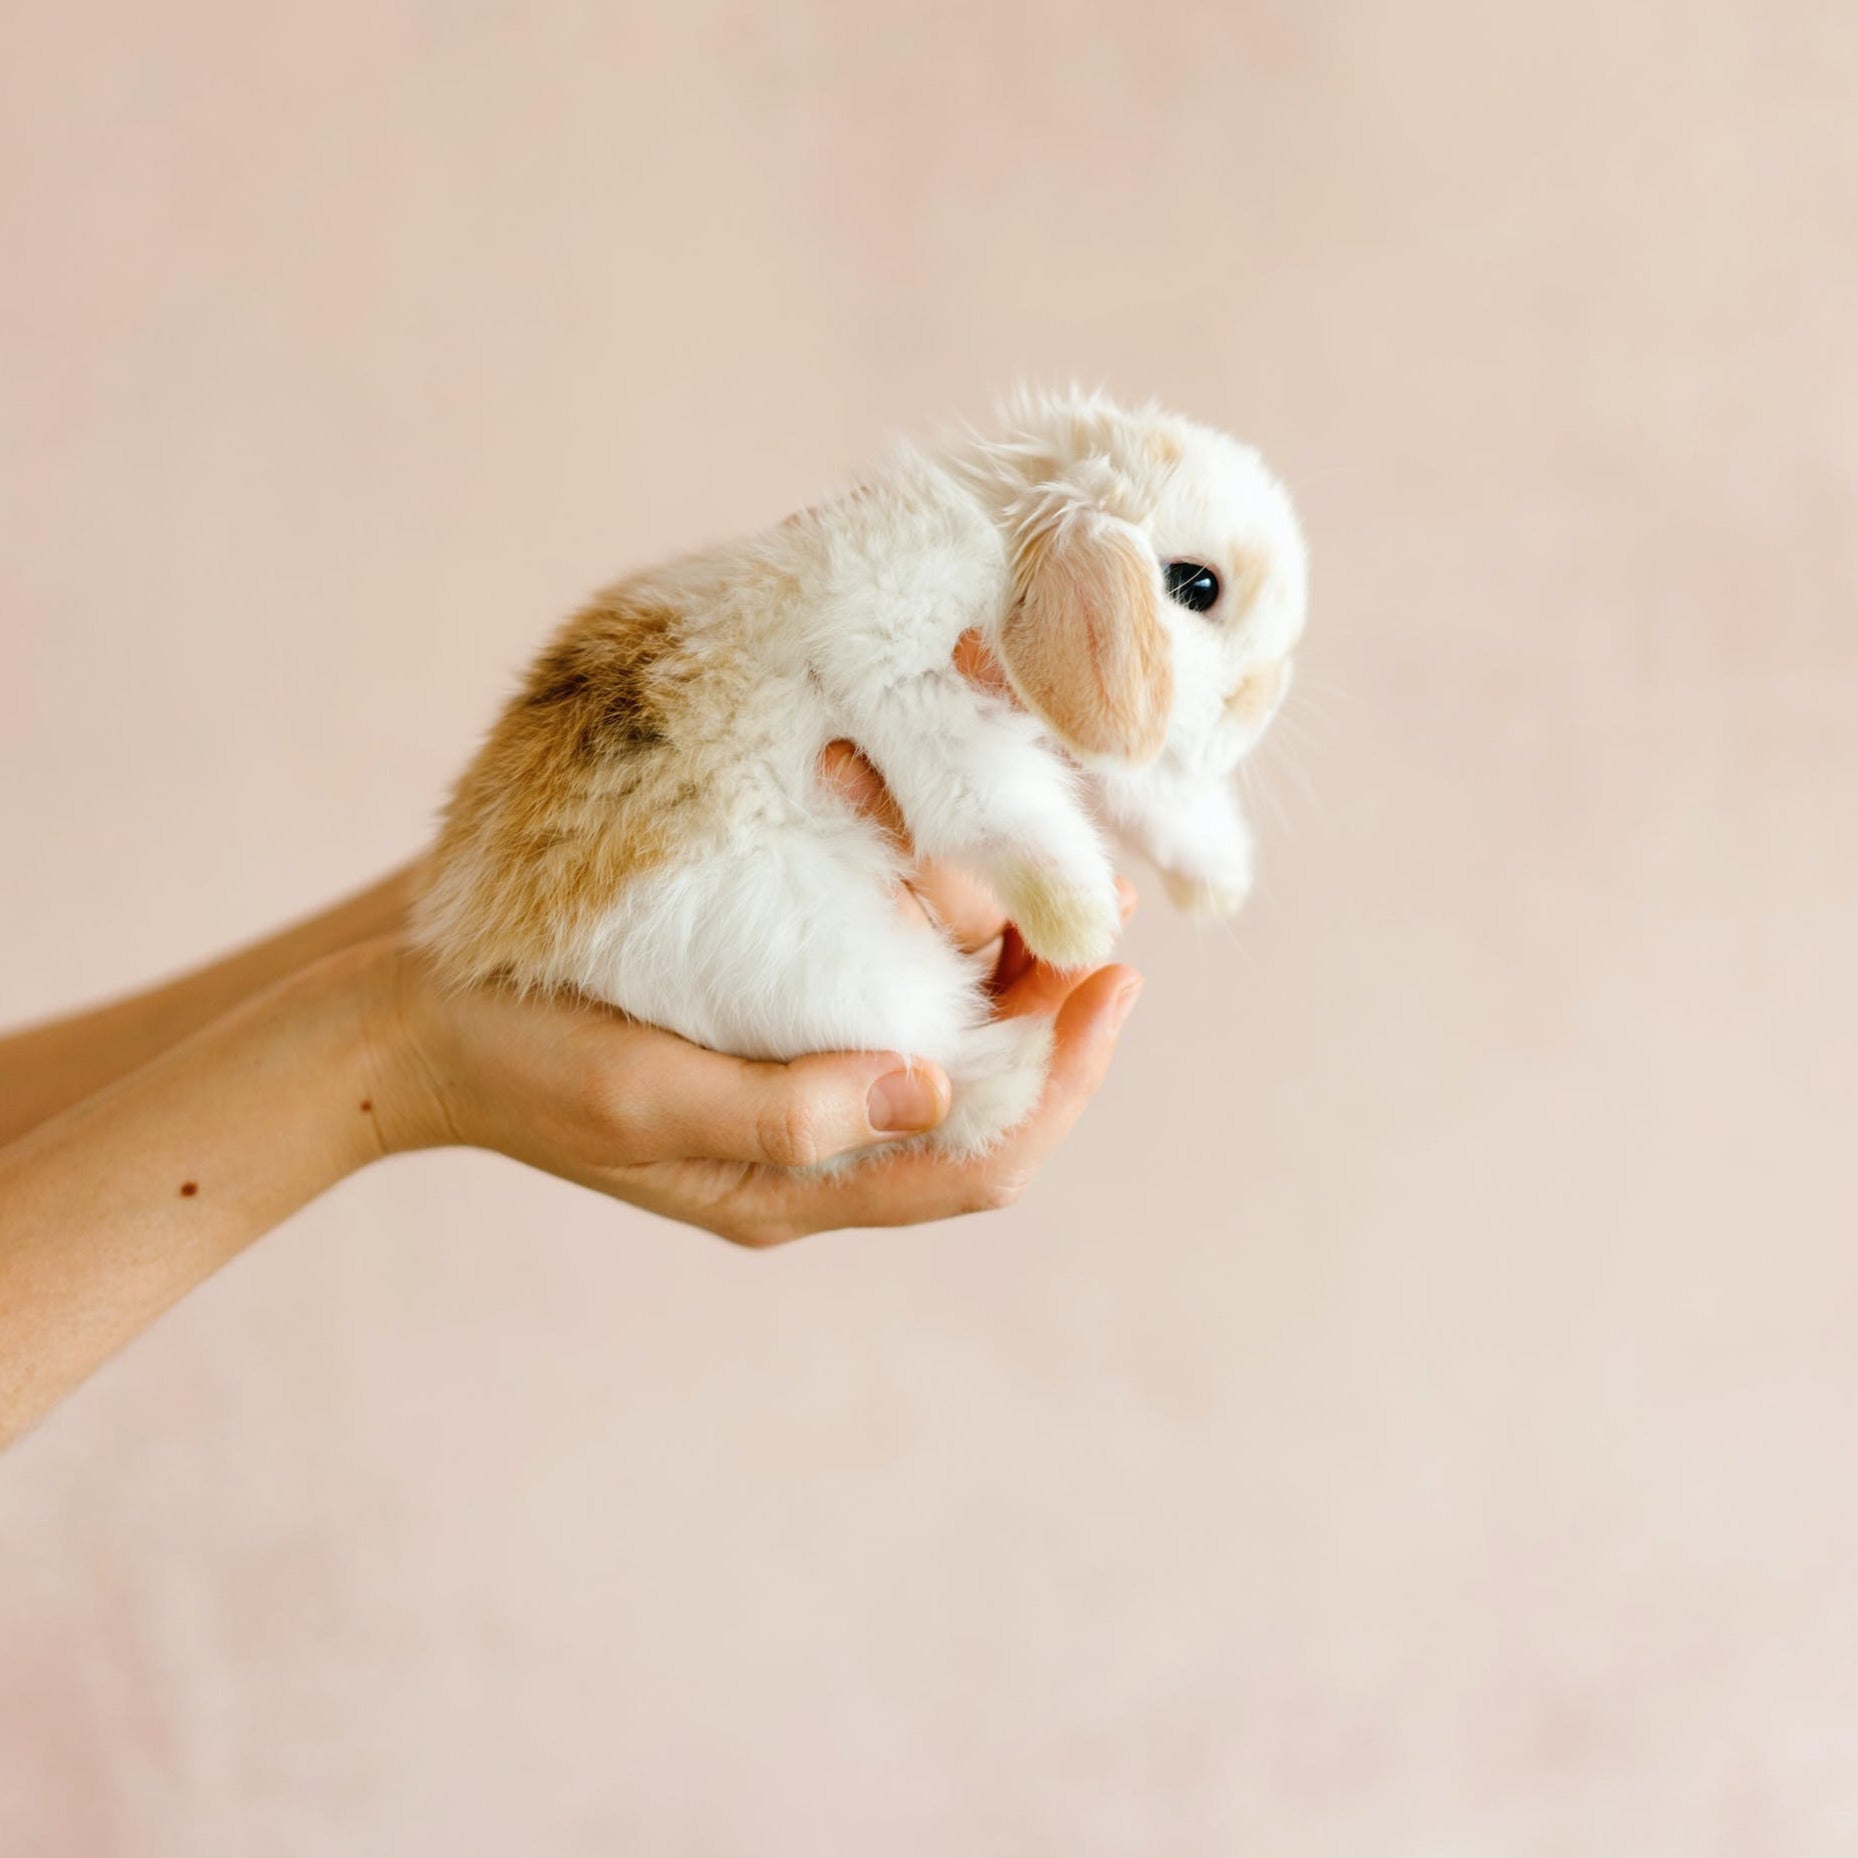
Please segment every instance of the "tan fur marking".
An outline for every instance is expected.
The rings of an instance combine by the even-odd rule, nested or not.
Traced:
[[[457,980],[548,971],[557,950],[607,907],[627,880],[662,863],[676,845],[696,837],[702,796],[670,744],[699,680],[729,669],[713,653],[700,661],[689,649],[673,607],[622,585],[598,598],[559,631],[465,773],[445,817],[436,862],[469,887],[441,897],[445,948]]]
[[[1280,660],[1259,667],[1245,676],[1227,700],[1225,710],[1251,728],[1261,727],[1268,719],[1285,683],[1287,666]]]
[[[592,760],[662,745],[664,715],[652,675],[675,645],[677,617],[667,606],[629,608],[595,605],[579,614],[533,666],[520,701],[523,706],[548,716],[554,728],[570,722],[577,751]]]
[[[1269,562],[1256,553],[1241,553],[1230,562],[1226,579],[1229,623],[1240,623],[1249,613],[1268,577]]]
[[[1172,670],[1167,638],[1158,614],[1155,564],[1136,532],[1106,518],[1083,517],[1048,524],[1023,541],[1016,564],[1018,597],[1001,628],[1000,651],[1018,694],[1069,744],[1080,751],[1138,765],[1153,759],[1164,743],[1172,700]]]

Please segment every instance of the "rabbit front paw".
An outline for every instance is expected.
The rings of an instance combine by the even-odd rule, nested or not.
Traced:
[[[1212,919],[1232,917],[1241,910],[1249,897],[1251,886],[1249,875],[1210,879],[1169,872],[1163,874],[1165,889],[1173,905],[1187,915]]]
[[[1109,957],[1121,928],[1121,908],[1112,876],[1101,882],[1085,882],[1053,865],[1028,861],[1008,863],[995,874],[1005,911],[1033,956],[1060,969],[1094,966]]]

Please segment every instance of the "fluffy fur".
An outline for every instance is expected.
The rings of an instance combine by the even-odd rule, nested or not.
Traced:
[[[856,488],[768,531],[620,581],[567,622],[534,665],[453,794],[417,918],[416,935],[450,980],[578,989],[707,1046],[749,1057],[784,1058],[826,1049],[891,1049],[937,1061],[954,1081],[954,1110],[934,1141],[961,1152],[979,1151],[1027,1115],[1041,1092],[1050,1050],[1043,1021],[991,1021],[976,964],[893,908],[900,861],[882,834],[820,787],[815,764],[829,740],[851,738],[880,771],[921,853],[965,865],[990,881],[1035,955],[1064,966],[1106,958],[1119,926],[1113,871],[1091,804],[1162,868],[1176,901],[1199,911],[1235,910],[1251,885],[1251,842],[1229,779],[1282,700],[1305,614],[1306,552],[1289,498],[1252,450],[1180,417],[1075,394],[1015,400],[997,437],[969,435],[929,452],[906,446]],[[1165,565],[1185,560],[1213,567],[1222,585],[1216,606],[1199,614],[1167,597]],[[1017,700],[975,687],[953,662],[969,633],[996,657]]]

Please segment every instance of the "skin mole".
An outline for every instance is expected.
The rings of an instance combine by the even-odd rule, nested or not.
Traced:
[[[364,1113],[371,1113],[373,1108],[372,1099],[362,1099],[359,1105],[360,1111]]]
[[[192,1197],[198,1193],[198,1185],[196,1181],[189,1180],[183,1183],[179,1190],[182,1197]]]

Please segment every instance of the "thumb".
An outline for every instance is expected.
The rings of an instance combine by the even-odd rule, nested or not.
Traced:
[[[945,1118],[951,1102],[950,1082],[939,1066],[889,1053],[832,1053],[806,1056],[786,1063],[730,1061],[726,1083],[708,1092],[682,1123],[679,1157],[734,1160],[788,1167],[808,1167],[845,1152],[927,1131]]]

